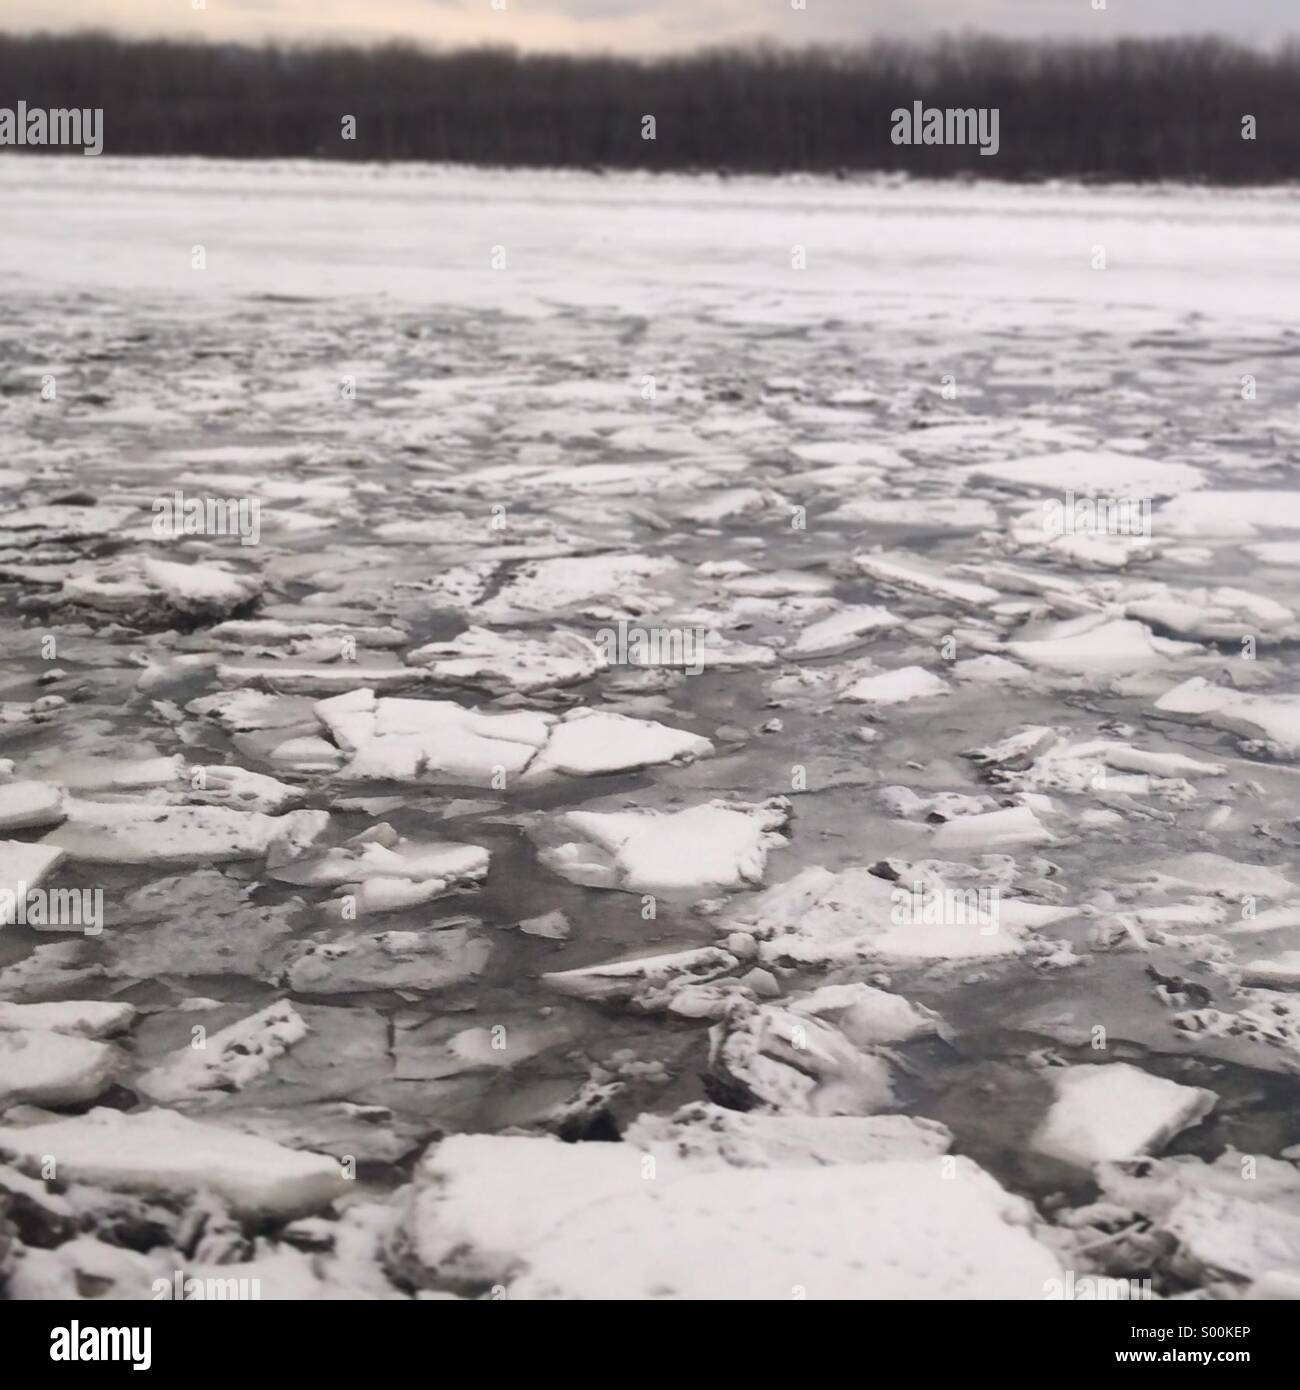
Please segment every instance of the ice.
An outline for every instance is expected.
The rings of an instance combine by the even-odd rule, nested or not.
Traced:
[[[64,1001],[55,1003],[25,1004],[0,1003],[0,1031],[15,1030],[47,1031],[72,1036],[99,1039],[127,1031],[137,1012],[133,1004],[104,1001]]]
[[[588,776],[641,768],[664,763],[686,762],[713,755],[713,745],[708,739],[652,721],[641,720],[596,709],[581,709],[570,712],[551,728],[547,742],[523,773],[529,782],[555,775]]]
[[[17,920],[17,902],[24,892],[39,887],[66,857],[66,851],[57,845],[35,844],[10,840],[0,840],[0,928]]]
[[[744,888],[762,882],[769,851],[788,843],[781,831],[789,820],[789,804],[783,797],[756,804],[712,802],[681,811],[567,812],[558,818],[558,830],[578,833],[584,839],[542,851],[539,857],[548,868],[568,879],[589,886],[648,892]]]
[[[1033,1234],[1030,1209],[967,1159],[960,1158],[947,1181],[933,1158],[811,1168],[746,1169],[695,1175],[669,1183],[641,1182],[598,1202],[585,1203],[520,1252],[524,1270],[509,1282],[511,1299],[876,1299],[1041,1299],[1046,1282],[1061,1273],[1056,1258]]]
[[[279,1002],[202,1039],[202,1046],[187,1045],[137,1077],[136,1084],[143,1093],[159,1104],[219,1100],[268,1074],[275,1060],[308,1033],[308,1025],[288,1001]]]
[[[343,940],[306,942],[288,968],[287,981],[292,991],[303,994],[338,994],[366,990],[406,989],[420,991],[435,990],[467,982],[482,972],[491,951],[491,942],[474,937],[461,926],[419,931],[394,931],[355,936]]]
[[[1030,806],[1017,806],[980,814],[958,816],[937,827],[933,835],[933,846],[938,851],[962,850],[976,847],[989,849],[1012,845],[1035,845],[1055,843],[1056,835],[1039,821]]]
[[[0,1029],[0,1109],[20,1103],[32,1103],[44,1106],[65,1106],[94,1100],[111,1084],[119,1055],[111,1045],[83,1037],[46,1030]]]
[[[1051,1074],[1057,1097],[1031,1143],[1037,1151],[1084,1168],[1097,1162],[1129,1158],[1156,1150],[1183,1130],[1200,1122],[1216,1104],[1218,1096],[1206,1089],[1182,1085],[1151,1074],[1127,1063],[1073,1066]]]
[[[433,679],[443,683],[515,690],[526,694],[572,685],[590,679],[605,666],[604,656],[594,644],[576,633],[559,630],[540,638],[520,633],[498,633],[482,627],[471,627],[450,641],[429,644],[408,653],[407,662],[425,667]]]
[[[788,648],[786,654],[795,659],[834,655],[855,645],[866,635],[897,626],[900,620],[883,607],[869,605],[858,605],[842,609],[830,616],[803,629],[792,646]]]
[[[890,706],[932,698],[948,693],[949,687],[941,678],[919,666],[910,666],[878,675],[868,676],[853,682],[840,691],[838,699],[878,706]]]
[[[1158,509],[1152,520],[1153,527],[1158,527],[1161,533],[1199,539],[1203,538],[1229,540],[1258,537],[1271,531],[1300,531],[1300,492],[1268,490],[1235,491],[1207,490],[1173,498]]]
[[[1201,650],[1197,645],[1155,637],[1144,624],[1129,620],[1107,620],[1100,617],[1086,616],[1052,626],[1034,639],[1017,639],[1006,644],[1006,651],[1033,667],[1082,676],[1099,676],[1105,678],[1168,664],[1174,659]]]
[[[1016,459],[978,464],[968,471],[972,478],[993,481],[1028,491],[1047,492],[1072,491],[1081,497],[1153,499],[1161,496],[1182,500],[1180,495],[1205,485],[1205,473],[1191,465],[1103,451],[1068,450]]]
[[[97,614],[116,616],[142,627],[163,626],[186,619],[223,617],[254,602],[262,589],[257,577],[236,573],[219,565],[202,563],[182,564],[144,556],[101,561],[94,569],[68,577],[50,603],[55,607],[89,610]]]
[[[698,1101],[683,1107],[672,1116],[641,1115],[624,1133],[624,1141],[654,1154],[664,1153],[687,1162],[692,1172],[732,1168],[811,1167],[922,1158],[944,1154],[951,1144],[951,1133],[937,1121],[899,1115],[833,1116],[776,1115],[764,1112],[741,1112]]]
[[[542,983],[557,992],[575,998],[607,1004],[630,1004],[638,1009],[649,1011],[665,1007],[683,987],[713,979],[736,968],[739,963],[734,955],[714,947],[703,947],[689,950],[611,962],[541,975]]]
[[[546,740],[554,716],[526,712],[494,714],[468,709],[450,701],[377,698],[372,690],[360,689],[317,703],[315,712],[342,749],[351,755],[340,775],[348,780],[442,781],[489,786],[497,769],[510,778],[519,775]]]
[[[314,842],[327,828],[330,817],[325,811],[297,811],[277,816],[213,806],[177,807],[145,802],[99,802],[68,799],[66,822],[47,835],[41,847],[57,848],[72,859],[90,863],[181,864],[206,864],[265,857],[276,846],[299,850]]]
[[[756,1107],[780,1112],[825,1115],[867,1115],[894,1105],[891,1070],[887,1060],[859,1047],[840,1028],[817,1017],[771,1004],[756,1004],[742,998],[731,1003],[723,1018],[710,1029],[710,1067],[714,1088],[741,1109]]]
[[[1259,741],[1282,756],[1293,757],[1300,753],[1300,696],[1289,694],[1272,695],[1248,693],[1213,685],[1197,675],[1170,689],[1155,702],[1155,711],[1169,718],[1194,723],[1202,723],[1232,732],[1246,739]]]
[[[31,781],[0,782],[0,831],[48,827],[59,823],[64,816],[62,787],[46,782]]]
[[[46,1155],[55,1155],[60,1177],[120,1191],[159,1194],[216,1193],[238,1211],[251,1215],[285,1217],[318,1209],[350,1189],[341,1166],[331,1158],[289,1149],[212,1123],[195,1121],[163,1108],[130,1113],[98,1108],[73,1118],[21,1127],[0,1125],[0,1151],[40,1165]]]
[[[914,592],[925,596],[944,600],[962,608],[980,610],[999,601],[1001,596],[996,589],[950,578],[919,567],[910,559],[896,559],[882,555],[861,553],[852,556],[852,562],[859,571],[886,587],[903,592]]]
[[[912,884],[900,885],[857,867],[837,873],[814,866],[741,906],[729,921],[729,928],[739,927],[758,939],[760,958],[769,963],[822,966],[877,959],[905,962],[947,960],[1016,955],[1024,949],[1017,930],[993,918],[979,902],[959,904],[963,910],[948,922],[919,920],[911,909]],[[943,885],[926,884],[932,891]]]
[[[270,870],[271,876],[283,882],[321,887],[335,887],[379,878],[421,881],[437,880],[443,885],[440,891],[447,892],[482,881],[486,877],[491,859],[488,851],[478,846],[454,842],[419,842],[400,837],[386,824],[377,825],[345,844],[317,852],[310,852]]]
[[[910,1002],[902,997],[860,982],[849,984],[824,986],[790,1002],[790,1012],[828,1019],[857,1047],[904,1042],[936,1033],[940,1027],[939,1017],[933,1011]]]
[[[498,592],[477,611],[492,622],[508,622],[539,615],[552,615],[605,603],[621,613],[637,614],[657,605],[655,585],[670,583],[678,571],[678,562],[671,558],[636,554],[562,557],[526,562]]]

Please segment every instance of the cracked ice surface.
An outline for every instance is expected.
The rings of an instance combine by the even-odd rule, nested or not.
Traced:
[[[1163,1296],[1287,1289],[1300,1251],[1300,1138],[1287,1088],[1300,1064],[1300,834],[1297,830],[1300,386],[1278,337],[1295,322],[1293,204],[1269,195],[657,180],[330,167],[151,166],[104,159],[93,192],[67,161],[6,162],[0,374],[0,594],[0,1237],[0,1274],[15,1297],[140,1296],[174,1268],[258,1275],[269,1297],[480,1295],[499,1282],[515,1297],[1036,1297],[1062,1269],[1152,1279]],[[201,281],[172,272],[201,200],[282,179],[334,213],[307,217],[245,197],[234,240]],[[258,504],[261,536],[154,533],[151,504],[176,491]],[[1067,271],[1060,245],[1095,210],[1153,275]],[[1069,493],[1149,503],[1141,535],[1062,528]],[[518,234],[508,275],[426,254],[431,210],[468,246]],[[816,206],[821,248],[800,276],[772,269],[789,205]],[[38,920],[100,893],[103,930]],[[1237,398],[1238,364],[1269,362],[1257,401]],[[975,210],[1000,232],[978,246],[956,234]],[[135,237],[102,237],[105,198]],[[916,364],[949,363],[955,400]]]

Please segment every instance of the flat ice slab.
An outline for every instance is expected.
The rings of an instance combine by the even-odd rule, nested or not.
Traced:
[[[130,1114],[101,1107],[74,1118],[26,1127],[0,1126],[0,1151],[39,1161],[45,1155],[56,1155],[60,1177],[114,1190],[143,1193],[186,1194],[212,1190],[242,1213],[288,1217],[318,1208],[351,1189],[338,1162],[323,1155],[297,1151],[214,1124],[195,1121],[163,1108]]]
[[[1037,1151],[1083,1167],[1106,1160],[1124,1159],[1155,1151],[1176,1134],[1202,1120],[1217,1103],[1214,1092],[1173,1082],[1126,1063],[1069,1067],[1051,1074],[1057,1097],[1032,1142]]]

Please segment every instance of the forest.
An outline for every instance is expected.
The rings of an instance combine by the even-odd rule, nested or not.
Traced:
[[[1263,53],[1212,39],[1124,41],[1109,44],[1035,43],[964,37],[923,44],[877,42],[855,49],[717,49],[655,59],[527,54],[500,47],[441,52],[399,43],[370,48],[219,45],[166,41],[130,41],[90,32],[68,36],[0,34],[0,104],[104,109],[104,154],[444,161],[496,165],[775,173],[885,171],[921,176],[1148,181],[1162,179],[1256,185],[1294,179],[1300,170],[1300,44]],[[891,140],[891,112],[919,101],[934,107],[997,110],[1001,144],[994,159],[969,146],[897,144]]]

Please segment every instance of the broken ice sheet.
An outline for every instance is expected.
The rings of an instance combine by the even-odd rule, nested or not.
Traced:
[[[1069,1067],[1049,1073],[1057,1096],[1031,1143],[1038,1151],[1065,1162],[1085,1167],[1100,1161],[1129,1158],[1156,1150],[1179,1132],[1200,1122],[1217,1103],[1217,1095],[1206,1089],[1181,1085],[1126,1063]]]
[[[40,1164],[44,1155],[57,1154],[61,1174],[71,1180],[128,1192],[174,1194],[213,1190],[241,1212],[285,1216],[318,1209],[349,1190],[341,1166],[328,1157],[295,1151],[209,1123],[195,1121],[163,1108],[128,1114],[99,1107],[77,1117],[26,1126],[0,1125],[0,1152]]]
[[[790,818],[790,803],[783,797],[758,803],[716,801],[674,812],[645,809],[605,812],[570,811],[556,818],[548,834],[576,833],[584,838],[540,848],[538,857],[545,866],[570,881],[592,887],[615,888],[630,892],[678,892],[744,888],[761,883],[770,850],[788,844],[783,831]]]

